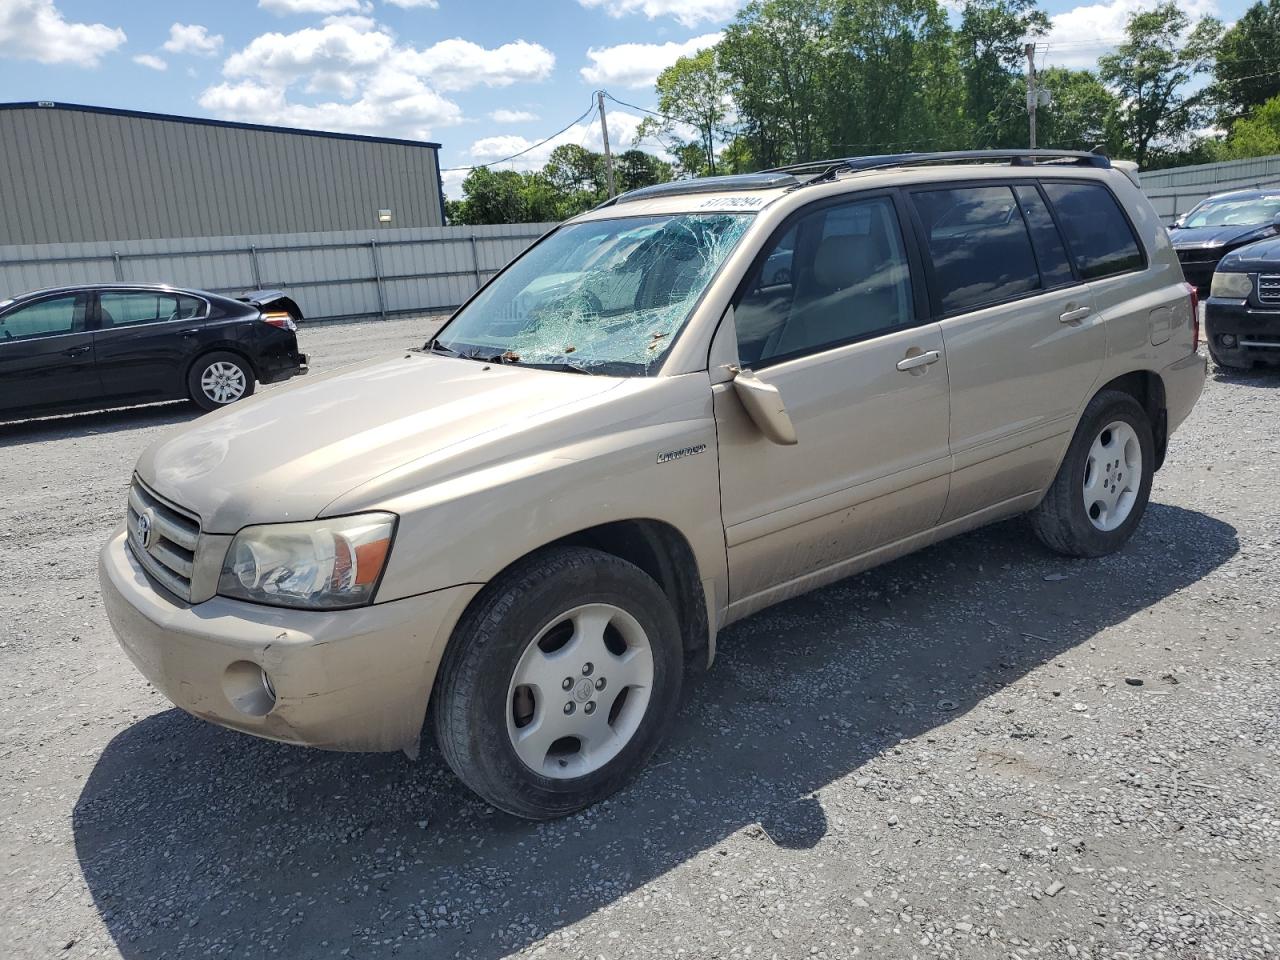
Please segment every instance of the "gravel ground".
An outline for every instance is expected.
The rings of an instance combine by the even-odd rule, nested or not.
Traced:
[[[0,504],[0,676],[0,937],[8,957],[385,957],[920,957],[1257,957],[1280,951],[1280,693],[1275,626],[1280,577],[1280,373],[1211,379],[1196,412],[1175,439],[1142,527],[1123,553],[1098,561],[1068,561],[1040,549],[1020,520],[971,534],[760,614],[722,634],[716,668],[692,683],[675,737],[630,790],[580,816],[537,826],[496,813],[462,789],[430,747],[416,764],[399,755],[335,755],[260,741],[188,718],[148,687],[116,647],[100,605],[94,553],[122,514],[131,465],[146,442],[195,414],[182,404],[0,427],[5,498]],[[316,371],[424,340],[431,323],[420,320],[304,329]]]

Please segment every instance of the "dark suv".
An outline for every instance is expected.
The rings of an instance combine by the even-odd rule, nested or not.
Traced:
[[[1280,237],[1274,237],[1234,251],[1223,258],[1213,276],[1210,296],[1206,303],[1205,323],[1209,350],[1216,364],[1224,369],[1246,369],[1257,363],[1280,365]]]
[[[238,300],[200,291],[145,284],[97,284],[43,290],[0,302],[0,418],[9,419],[106,407],[188,398],[209,411],[253,394],[255,384],[284,380],[307,371],[307,357],[298,351],[296,332],[300,312],[294,303],[276,292],[249,294]]]

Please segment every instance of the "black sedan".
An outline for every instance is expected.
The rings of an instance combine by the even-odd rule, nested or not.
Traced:
[[[1182,266],[1185,278],[1194,285],[1202,297],[1208,289],[1213,273],[1223,256],[1235,249],[1280,233],[1280,187],[1267,190],[1240,190],[1209,197],[1195,206],[1169,229],[1169,235]]]
[[[256,291],[237,299],[164,285],[123,283],[70,286],[34,292],[0,302],[0,418],[9,419],[186,398],[211,411],[252,394],[257,383],[278,382],[307,371],[307,357],[298,350],[296,331],[301,312],[293,301],[278,291]]]
[[[1280,364],[1280,237],[1274,237],[1236,250],[1224,257],[1215,272],[1205,310],[1206,336],[1210,352],[1218,366],[1228,369],[1246,369],[1255,363]]]

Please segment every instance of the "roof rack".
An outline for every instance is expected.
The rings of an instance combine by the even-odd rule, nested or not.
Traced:
[[[801,182],[788,171],[781,170],[758,173],[729,175],[679,180],[638,188],[619,195],[599,205],[596,209],[622,203],[663,196],[698,193],[761,190],[800,186]]]
[[[817,173],[810,183],[833,178],[838,173],[932,164],[986,162],[1008,162],[1015,166],[1031,166],[1041,162],[1059,162],[1068,161],[1076,165],[1107,169],[1111,167],[1110,159],[1102,153],[1041,149],[1012,149],[1008,150],[970,150],[889,154],[813,161],[774,168],[764,173]]]

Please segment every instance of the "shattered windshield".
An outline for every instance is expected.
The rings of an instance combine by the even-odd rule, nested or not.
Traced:
[[[611,375],[647,375],[656,370],[710,280],[752,221],[752,214],[708,213],[632,217],[571,224],[555,232],[520,258],[456,315],[431,346],[474,359]]]

